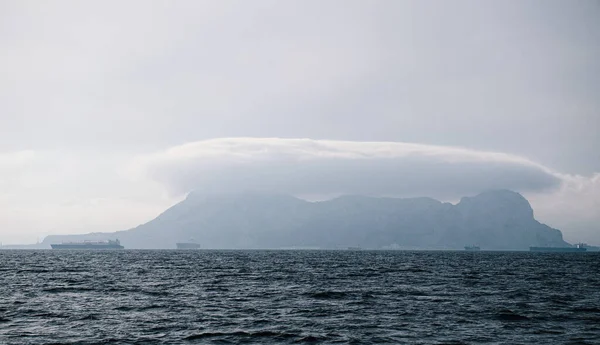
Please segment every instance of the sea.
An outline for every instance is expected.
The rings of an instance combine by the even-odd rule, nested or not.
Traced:
[[[196,250],[190,251],[163,250],[149,251],[137,250],[103,251],[2,250],[0,254],[0,344],[371,344],[600,344],[600,253],[463,252],[459,251],[371,251],[267,250],[237,251]]]

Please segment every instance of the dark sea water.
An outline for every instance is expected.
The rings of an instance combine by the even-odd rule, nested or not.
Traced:
[[[255,344],[338,343],[365,344],[380,343],[403,344],[600,344],[600,254],[590,253],[339,251],[49,251],[0,251],[0,344]]]

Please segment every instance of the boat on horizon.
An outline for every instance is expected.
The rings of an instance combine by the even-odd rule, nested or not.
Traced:
[[[466,251],[479,251],[482,249],[478,246],[476,245],[472,245],[470,246],[466,246],[464,247]]]
[[[177,250],[178,249],[200,249],[201,247],[201,245],[197,243],[193,242],[179,242],[181,243],[176,243]]]
[[[576,246],[572,247],[538,247],[534,246],[530,247],[530,251],[533,252],[584,252],[588,251],[584,244],[577,244]]]
[[[51,249],[81,249],[85,250],[90,249],[96,250],[107,249],[124,249],[124,246],[121,245],[119,240],[117,238],[116,240],[98,241],[90,241],[68,242],[64,242],[57,244],[51,244]]]

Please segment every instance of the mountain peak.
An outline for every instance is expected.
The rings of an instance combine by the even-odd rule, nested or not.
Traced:
[[[460,208],[470,208],[475,207],[501,211],[506,214],[512,214],[516,216],[533,219],[533,210],[528,200],[519,193],[509,190],[501,189],[499,190],[489,190],[472,197],[463,197],[457,206]]]

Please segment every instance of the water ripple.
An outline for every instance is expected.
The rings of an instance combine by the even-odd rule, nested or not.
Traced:
[[[369,344],[373,343],[410,344],[464,344],[535,343],[594,344],[600,337],[600,254],[551,254],[492,252],[470,253],[459,252],[327,251],[125,251],[114,252],[74,251],[0,251],[0,344],[231,344],[246,343],[269,344]]]

